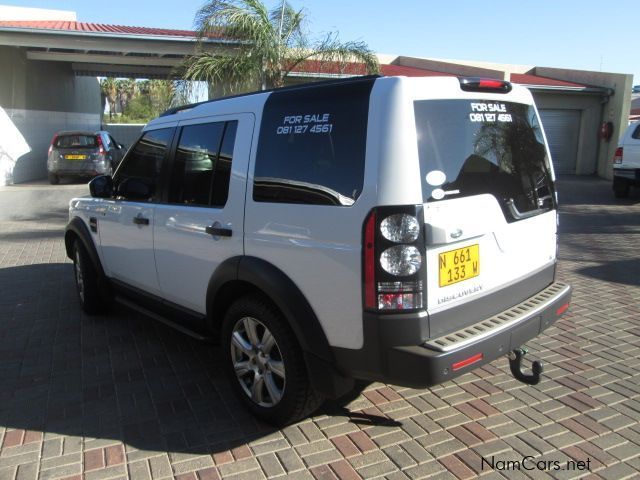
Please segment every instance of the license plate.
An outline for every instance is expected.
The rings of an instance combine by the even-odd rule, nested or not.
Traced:
[[[479,253],[479,244],[474,244],[466,247],[441,253],[439,255],[439,286],[444,287],[478,276],[480,272]]]
[[[85,155],[65,155],[65,159],[68,160],[84,160],[88,157]]]

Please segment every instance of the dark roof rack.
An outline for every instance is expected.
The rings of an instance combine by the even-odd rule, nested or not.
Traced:
[[[205,101],[189,104],[171,108],[162,113],[160,117],[172,115],[181,111],[192,109],[201,105],[229,99],[273,92],[275,91],[279,92],[283,91],[298,90],[320,86],[326,86],[347,83],[354,83],[382,77],[376,74],[377,75],[371,75],[351,77],[342,79],[322,80],[324,81],[311,82],[289,86],[257,91],[222,97]]]

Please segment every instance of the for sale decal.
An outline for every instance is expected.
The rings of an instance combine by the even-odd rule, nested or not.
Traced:
[[[506,104],[500,103],[476,102],[472,102],[470,105],[471,112],[469,114],[469,120],[472,122],[512,122],[512,115],[507,112]]]
[[[333,126],[330,113],[315,113],[313,114],[289,115],[285,115],[276,130],[276,135],[303,134],[309,134],[328,133],[332,132]]]

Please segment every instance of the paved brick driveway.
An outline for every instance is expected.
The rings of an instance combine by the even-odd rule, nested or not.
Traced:
[[[331,405],[311,419],[279,431],[257,423],[237,405],[219,368],[218,351],[121,308],[108,317],[89,318],[80,313],[72,281],[72,268],[63,251],[64,200],[84,186],[0,188],[0,479],[71,478],[197,479],[286,477],[291,478],[471,478],[481,474],[485,478],[640,478],[640,195],[624,202],[613,202],[608,182],[589,178],[566,178],[561,183],[562,216],[559,276],[575,285],[574,304],[566,317],[531,346],[531,356],[546,360],[546,379],[536,387],[526,387],[509,376],[506,358],[434,389],[417,390],[374,384],[344,409]],[[552,470],[566,467],[567,459],[588,470]],[[526,455],[531,457],[515,469]]]

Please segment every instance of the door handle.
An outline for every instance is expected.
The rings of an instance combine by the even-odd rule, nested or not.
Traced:
[[[133,217],[133,223],[139,225],[149,225],[149,220],[150,219],[139,216],[135,216],[137,217]]]
[[[216,226],[208,226],[205,228],[205,232],[213,236],[231,237],[232,235],[232,230],[227,228],[223,228]]]

